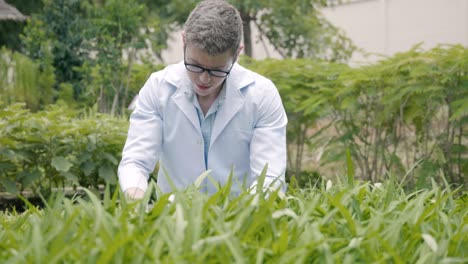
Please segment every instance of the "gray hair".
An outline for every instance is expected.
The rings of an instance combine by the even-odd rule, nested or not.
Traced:
[[[240,46],[243,32],[242,20],[237,9],[225,1],[217,0],[204,0],[206,1],[199,2],[195,8],[190,14],[184,26],[186,44],[192,44],[211,55],[218,55],[227,51],[231,50],[234,56]]]

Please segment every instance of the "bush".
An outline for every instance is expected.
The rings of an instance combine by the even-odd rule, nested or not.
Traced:
[[[126,136],[127,124],[126,120],[114,118],[107,115],[95,114],[90,111],[82,113],[68,109],[64,106],[55,105],[36,113],[32,113],[26,109],[24,104],[14,104],[3,108],[0,112],[0,188],[11,193],[16,193],[28,189],[35,193],[50,193],[53,188],[60,188],[77,185],[90,188],[97,188],[99,184],[116,185],[116,170]]]
[[[399,54],[375,64],[358,68],[352,68],[340,64],[307,60],[285,60],[245,61],[248,67],[268,77],[278,86],[289,118],[288,131],[288,177],[299,175],[305,166],[302,161],[306,152],[310,156],[314,150],[320,165],[315,166],[323,168],[332,163],[334,168],[346,168],[346,152],[351,154],[354,166],[357,170],[355,175],[362,179],[374,181],[381,181],[389,175],[402,175],[402,179],[408,179],[411,184],[423,187],[430,184],[430,178],[440,178],[441,173],[453,183],[463,184],[468,171],[467,125],[468,121],[468,49],[461,46],[441,47],[424,52],[417,47],[407,52]]]

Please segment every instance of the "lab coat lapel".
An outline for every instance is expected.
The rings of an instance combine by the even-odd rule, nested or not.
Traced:
[[[245,100],[240,90],[255,81],[251,73],[237,63],[235,63],[229,76],[226,81],[226,96],[223,100],[223,104],[218,111],[212,132],[210,144],[214,142],[236,113],[243,107]],[[197,113],[192,101],[195,94],[192,88],[191,83],[187,75],[182,61],[176,66],[177,69],[166,76],[166,80],[176,87],[177,87],[177,90],[171,98],[190,121],[194,127],[199,133],[201,136],[201,129],[200,127]]]
[[[215,120],[211,137],[211,143],[215,141],[219,135],[229,122],[234,116],[243,106],[245,101],[239,90],[234,88],[227,85],[226,87],[226,97],[216,115],[216,119]]]
[[[176,92],[172,97],[172,99],[180,109],[190,121],[196,130],[201,134],[201,129],[200,127],[197,113],[192,101],[194,96],[195,96],[193,91],[189,80],[182,80],[179,87]]]
[[[217,113],[212,132],[210,145],[213,143],[236,114],[243,106],[245,102],[245,98],[243,96],[240,89],[246,86],[253,82],[253,79],[251,75],[245,71],[245,69],[236,63],[231,72],[231,74],[226,81],[226,95],[224,99],[220,98],[223,101],[221,106]]]

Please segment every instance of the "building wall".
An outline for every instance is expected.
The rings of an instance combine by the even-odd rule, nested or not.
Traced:
[[[468,0],[351,0],[346,4],[342,4],[334,7],[326,8],[322,10],[325,17],[336,26],[344,30],[359,48],[372,55],[365,56],[361,53],[357,53],[352,57],[352,62],[358,64],[371,62],[381,58],[381,55],[390,56],[398,52],[406,51],[418,43],[423,43],[423,48],[428,49],[440,44],[460,44],[468,46]],[[183,60],[181,31],[174,33],[169,43],[169,48],[162,53],[164,63],[172,63]],[[267,43],[256,41],[253,47],[253,58],[262,59],[269,57],[280,58],[279,54]],[[258,31],[253,27],[253,39],[258,41]]]
[[[418,43],[422,43],[423,49],[428,49],[440,44],[461,44],[468,47],[468,0],[358,0],[351,3],[324,9],[323,13],[330,22],[344,30],[357,46],[367,52],[390,56],[398,52],[406,51]],[[366,58],[361,54],[355,54],[352,61],[356,62],[377,60],[379,56],[373,56]]]

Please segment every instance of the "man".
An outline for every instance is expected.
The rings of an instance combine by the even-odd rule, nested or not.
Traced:
[[[130,118],[130,125],[121,163],[118,170],[120,186],[127,196],[135,199],[142,198],[147,188],[148,176],[159,159],[160,167],[157,178],[157,184],[163,192],[172,192],[173,188],[182,189],[194,182],[200,174],[207,170],[211,170],[210,177],[219,184],[226,184],[232,170],[234,176],[231,192],[238,195],[243,189],[256,186],[258,177],[267,164],[267,170],[264,187],[285,188],[284,176],[286,165],[286,132],[287,118],[278,91],[271,81],[239,65],[236,61],[241,51],[242,21],[238,11],[228,3],[217,0],[201,1],[189,16],[184,26],[183,38],[184,46],[184,61],[152,74],[140,92],[135,109]],[[201,189],[208,193],[214,193],[217,189],[210,179],[205,179]]]

